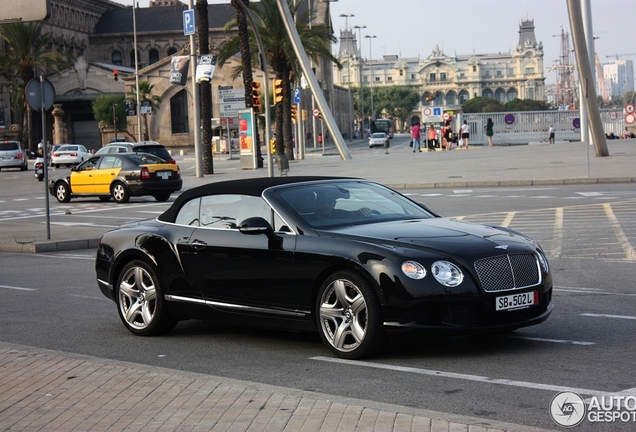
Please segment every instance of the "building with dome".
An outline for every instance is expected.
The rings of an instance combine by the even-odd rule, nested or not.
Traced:
[[[396,55],[385,55],[380,59],[364,59],[358,49],[359,43],[353,30],[349,29],[340,32],[340,47],[338,58],[343,65],[342,69],[334,69],[334,83],[341,86],[364,87],[409,86],[420,94],[420,103],[414,108],[411,123],[419,120],[420,110],[422,106],[440,106],[449,111],[458,111],[466,100],[479,96],[494,98],[502,103],[518,98],[545,101],[545,85],[543,44],[535,39],[534,20],[522,20],[519,26],[519,38],[512,51],[488,54],[448,55],[439,46],[435,46],[426,58],[402,58]]]

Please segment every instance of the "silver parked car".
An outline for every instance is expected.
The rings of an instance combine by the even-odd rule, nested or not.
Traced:
[[[26,151],[22,147],[21,143],[18,141],[0,141],[0,169],[5,168],[19,168],[23,171],[28,170],[28,160]]]
[[[80,163],[92,156],[92,154],[88,151],[84,145],[74,144],[63,144],[51,154],[51,162],[54,167],[58,168],[62,165],[70,166],[79,164]]]
[[[371,135],[369,139],[369,148],[372,148],[376,146],[389,147],[389,139],[386,133],[382,132],[376,132]]]

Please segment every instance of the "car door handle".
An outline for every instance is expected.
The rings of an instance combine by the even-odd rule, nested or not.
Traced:
[[[207,243],[201,240],[195,239],[190,243],[191,248],[192,247],[198,250],[205,248],[207,245]]]

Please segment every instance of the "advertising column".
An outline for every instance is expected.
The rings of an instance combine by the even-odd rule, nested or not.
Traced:
[[[240,165],[241,169],[257,169],[257,150],[255,147],[255,142],[254,117],[252,109],[242,109],[238,110],[238,125],[240,153]]]

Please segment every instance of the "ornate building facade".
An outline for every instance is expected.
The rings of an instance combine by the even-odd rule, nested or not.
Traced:
[[[478,96],[495,98],[502,103],[518,98],[522,99],[545,100],[544,56],[542,43],[536,41],[533,20],[525,20],[520,23],[518,41],[511,52],[500,52],[495,54],[447,55],[438,45],[433,48],[430,55],[424,58],[401,58],[395,55],[386,55],[381,59],[365,59],[359,51],[355,33],[351,30],[341,31],[339,58],[344,67],[340,70],[334,70],[336,84],[344,86],[364,87],[405,86],[411,87],[420,94],[420,102],[413,110],[412,122],[419,120],[419,112],[422,106],[440,106],[447,110],[460,110],[462,105],[466,100]]]
[[[53,84],[56,94],[53,113],[47,113],[47,136],[69,142],[85,144],[89,148],[99,148],[107,136],[94,117],[91,104],[101,94],[129,95],[133,91],[135,83],[135,56],[134,37],[136,28],[139,81],[148,80],[153,87],[153,94],[161,98],[160,108],[148,117],[150,138],[170,147],[191,147],[194,142],[195,118],[190,77],[185,86],[169,82],[172,55],[189,55],[189,37],[183,34],[183,12],[188,6],[179,0],[152,0],[149,7],[135,9],[106,0],[50,0],[51,15],[43,30],[53,36],[50,50],[62,53],[72,65],[59,75],[43,72],[47,79]],[[214,53],[234,34],[223,30],[227,22],[235,19],[235,9],[228,4],[208,4],[210,53]],[[233,78],[233,69],[239,61],[237,57],[221,68],[216,68],[212,82],[213,116],[219,117],[218,87],[243,88],[242,78]],[[10,104],[9,83],[0,79],[0,108],[4,109],[7,124],[20,124],[21,112],[11,110]],[[331,65],[320,64],[316,69],[316,75],[323,88],[327,99],[333,99],[333,82]],[[317,23],[328,23],[329,3],[321,2],[317,5]],[[137,116],[129,116],[128,140],[137,140],[139,136]],[[254,70],[254,79],[263,79],[263,72]],[[53,133],[54,125],[63,127],[64,131]],[[118,79],[114,80],[113,70],[118,70]],[[39,113],[32,122],[39,125]]]

